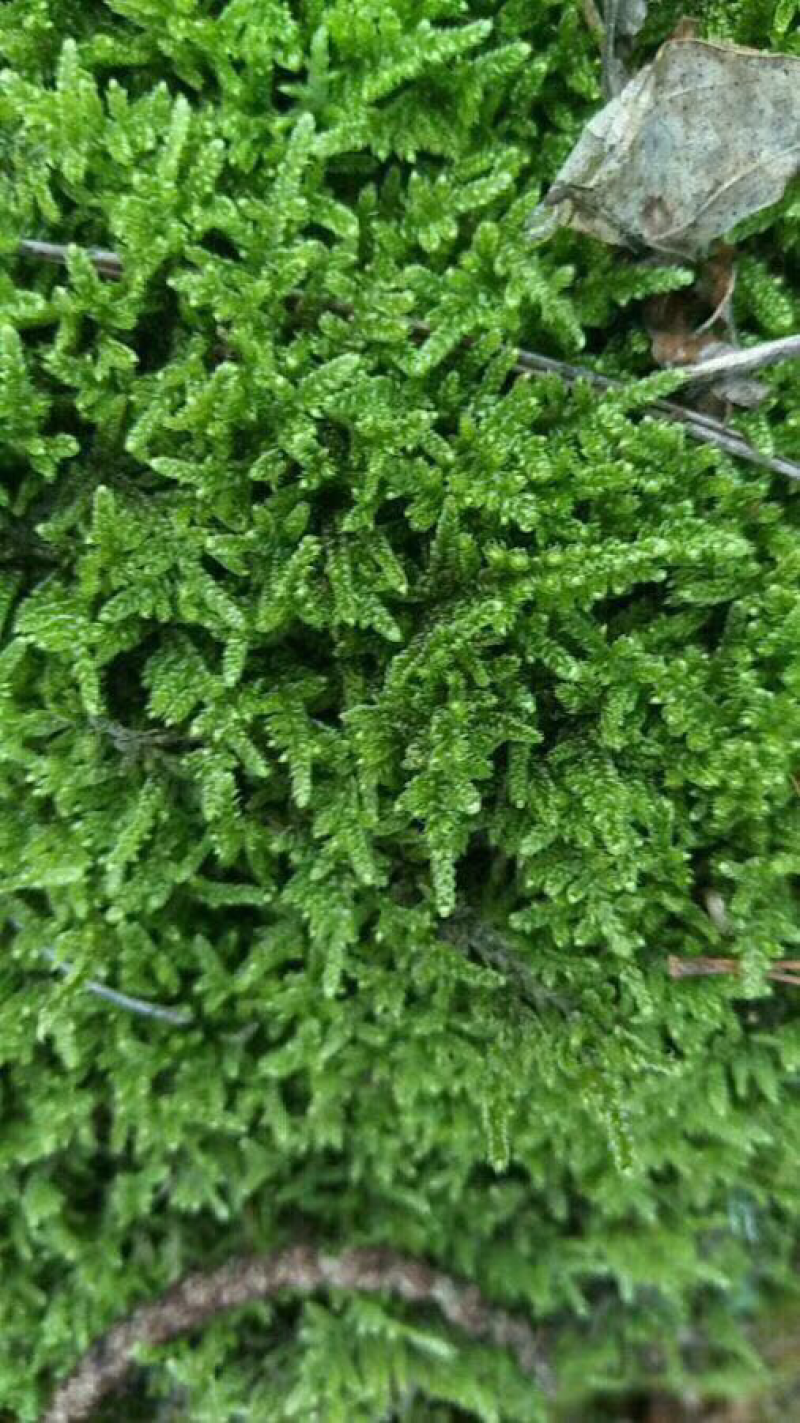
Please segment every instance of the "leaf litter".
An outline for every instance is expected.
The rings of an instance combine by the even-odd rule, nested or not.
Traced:
[[[731,309],[736,276],[734,248],[713,244],[746,218],[780,200],[788,183],[800,173],[800,58],[697,38],[692,21],[683,21],[650,62],[628,80],[620,57],[647,19],[647,0],[607,0],[603,44],[604,91],[611,99],[590,121],[533,217],[530,234],[539,241],[564,225],[658,263],[682,260],[700,264],[694,288],[650,301],[645,314],[656,364],[697,368],[707,359],[720,374],[702,396],[707,410],[757,406],[768,388],[751,376],[756,360],[744,372]]]
[[[800,172],[800,59],[681,36],[664,42],[655,57],[589,122],[538,211],[553,209],[551,226],[566,224],[612,244],[661,253],[673,258],[695,258],[743,219],[779,200],[788,182]]]

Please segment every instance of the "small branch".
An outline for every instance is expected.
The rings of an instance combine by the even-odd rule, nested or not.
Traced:
[[[601,16],[597,8],[595,0],[582,0],[582,9],[585,21],[589,29],[597,38],[602,43],[605,32],[605,27]]]
[[[331,1257],[310,1246],[295,1246],[275,1253],[232,1261],[213,1272],[190,1275],[153,1303],[141,1307],[113,1327],[91,1347],[68,1378],[57,1389],[41,1423],[76,1423],[89,1417],[99,1403],[123,1383],[140,1347],[163,1344],[198,1328],[225,1311],[267,1299],[286,1289],[306,1296],[325,1288],[391,1295],[409,1302],[435,1305],[450,1323],[473,1339],[486,1341],[512,1352],[523,1371],[535,1377],[543,1391],[552,1392],[551,1372],[543,1356],[543,1340],[525,1321],[487,1303],[476,1288],[420,1261],[388,1249],[352,1249]]]
[[[631,41],[641,29],[647,17],[648,0],[604,0],[604,37],[602,49],[602,83],[604,96],[607,102],[618,96],[627,83],[629,77],[623,57],[623,51],[626,55]]]
[[[713,382],[717,377],[748,374],[775,364],[786,359],[800,358],[800,334],[778,339],[680,367],[680,373],[693,383]]]
[[[88,980],[80,986],[117,1006],[140,1015],[165,1021],[178,1026],[184,1026],[191,1022],[191,1014],[186,1010],[165,1007],[118,991],[93,980]],[[67,975],[72,971],[73,965],[67,962],[58,960],[54,950],[45,947],[40,953],[61,973]]]
[[[729,430],[718,421],[671,401],[658,399],[648,408],[684,425],[691,439],[714,446],[733,456],[800,482],[800,464],[780,457],[767,455],[756,449],[737,433]],[[520,348],[516,353],[515,372],[519,374],[556,374],[568,384],[585,381],[601,390],[626,389],[625,381],[604,376],[586,367],[579,367]],[[69,249],[66,245],[24,240],[18,243],[18,254],[61,263],[66,263]],[[116,278],[122,276],[123,266],[121,255],[104,249],[89,248],[85,251],[103,275]],[[800,355],[800,336],[765,344],[771,353],[766,363],[773,363],[790,355]],[[685,367],[681,373],[689,375],[689,379],[714,379],[721,371],[711,371],[712,361],[697,367]],[[341,314],[352,318],[353,308],[343,303],[331,301],[325,305]],[[431,335],[431,327],[424,322],[412,321],[412,329],[421,335]],[[762,347],[754,347],[740,354],[751,360]],[[777,346],[798,343],[783,354],[774,353]],[[292,294],[302,300],[303,293]]]
[[[35,240],[25,239],[18,243],[17,252],[21,255],[60,264],[66,263],[70,247],[64,244],[54,244]],[[112,278],[121,278],[123,271],[122,257],[116,252],[98,248],[85,248],[84,252],[94,264],[100,274]]]
[[[741,971],[742,965],[740,959],[708,957],[685,958],[671,956],[668,962],[670,976],[674,979],[693,976],[728,975],[738,975]],[[800,960],[787,960],[775,962],[766,972],[766,976],[775,981],[792,984],[800,986]]]
[[[617,96],[625,86],[626,77],[624,67],[617,51],[617,13],[619,0],[607,0],[604,10],[605,19],[602,52],[602,89],[604,100],[608,102]]]
[[[462,910],[443,924],[442,939],[466,955],[472,950],[508,982],[513,982],[526,1006],[538,1011],[547,1006],[553,1006],[566,1015],[571,1013],[574,1005],[562,995],[542,985],[529,968],[506,942],[501,934],[469,911]]]
[[[664,415],[670,420],[684,424],[689,435],[697,441],[710,444],[750,463],[784,475],[792,480],[800,480],[800,464],[780,457],[767,455],[751,446],[740,434],[727,428],[717,420],[666,399],[653,400],[650,410]],[[625,381],[604,376],[588,368],[578,367],[524,350],[518,350],[515,371],[524,372],[557,374],[569,385],[584,381],[604,390],[625,390]]]

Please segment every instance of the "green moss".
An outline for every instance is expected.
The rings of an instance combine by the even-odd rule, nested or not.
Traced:
[[[126,1416],[228,1419],[590,1419],[638,1388],[737,1395],[764,1381],[750,1334],[793,1289],[800,1232],[800,1018],[794,989],[769,985],[765,968],[797,945],[800,562],[797,491],[785,480],[701,446],[638,410],[642,397],[513,378],[515,346],[643,375],[640,298],[687,275],[635,270],[623,255],[568,232],[532,251],[524,225],[599,98],[599,59],[578,5],[546,0],[305,0],[13,0],[0,10],[0,251],[0,595],[0,885],[3,889],[0,1406],[29,1421],[86,1344],[134,1304],[153,1297],[183,1271],[309,1234],[329,1245],[384,1243],[427,1257],[553,1331],[562,1392],[550,1411],[505,1357],[458,1339],[435,1315],[376,1300],[291,1301],[220,1320],[137,1375]],[[792,193],[742,239],[739,325],[763,339],[799,327],[800,210]],[[700,6],[706,33],[799,51],[791,4],[747,0]],[[767,407],[739,422],[764,449],[796,450],[800,369],[770,370]],[[671,981],[669,953],[740,954],[743,979]],[[128,1013],[83,987],[87,979],[191,1013],[186,1028]],[[15,255],[20,238],[75,244],[65,270]],[[664,37],[681,6],[653,6],[643,48]],[[119,251],[124,277],[105,280],[82,248]],[[723,895],[733,934],[724,936],[703,907],[706,890]],[[75,966],[59,978],[42,949]]]

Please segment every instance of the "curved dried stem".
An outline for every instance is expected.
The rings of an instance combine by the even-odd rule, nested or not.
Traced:
[[[88,1418],[101,1401],[123,1384],[140,1347],[163,1344],[198,1328],[229,1309],[265,1300],[285,1290],[307,1296],[324,1288],[386,1294],[409,1302],[435,1305],[452,1325],[470,1337],[511,1351],[523,1371],[531,1375],[545,1392],[553,1389],[542,1336],[525,1322],[486,1302],[476,1288],[422,1262],[389,1249],[352,1249],[332,1257],[311,1246],[299,1245],[258,1257],[248,1257],[230,1262],[214,1272],[190,1275],[153,1303],[141,1307],[112,1328],[85,1354],[70,1377],[58,1387],[41,1423],[75,1423]]]

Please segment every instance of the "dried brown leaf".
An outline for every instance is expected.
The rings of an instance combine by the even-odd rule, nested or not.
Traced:
[[[690,16],[682,16],[678,21],[670,37],[673,39],[697,38],[699,34],[699,23],[696,17]]]
[[[711,314],[706,317],[700,329],[708,329],[719,320],[724,322],[730,334],[735,338],[735,332],[732,309],[732,301],[736,283],[737,271],[735,263],[736,252],[734,247],[720,243],[699,270],[696,285],[697,296],[711,308]]]
[[[751,214],[779,200],[788,182],[800,171],[800,58],[689,38],[667,40],[648,64],[590,121],[534,219],[533,232],[540,237],[555,225],[566,224],[612,244],[692,258],[706,250],[712,241]]]
[[[735,281],[735,269],[732,263],[732,249],[726,247],[702,267],[695,285],[690,289],[651,299],[645,307],[645,320],[651,340],[653,360],[663,367],[693,366],[725,356],[731,357],[741,349],[733,342],[721,339],[710,328],[723,321],[732,332],[733,326],[730,310],[730,301]],[[767,395],[767,387],[747,372],[724,372],[709,388],[713,409],[720,402],[751,408],[757,407]],[[710,316],[700,320],[709,305],[713,308]]]

